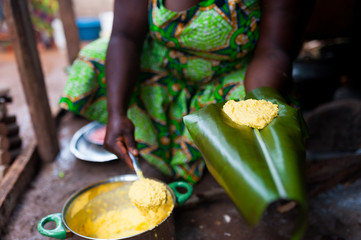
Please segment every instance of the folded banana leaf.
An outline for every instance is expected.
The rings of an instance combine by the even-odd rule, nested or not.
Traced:
[[[278,115],[271,123],[261,130],[236,124],[222,111],[223,103],[217,104],[211,104],[183,118],[186,126],[190,134],[205,160],[208,169],[213,176],[226,191],[247,222],[252,225],[258,224],[264,211],[270,203],[281,199],[297,201],[299,209],[299,218],[292,239],[301,239],[307,224],[307,206],[304,175],[304,168],[305,152],[304,141],[306,134],[305,124],[299,110],[288,105],[281,95],[274,89],[267,87],[262,87],[248,93],[244,99],[264,99],[278,105],[279,110]]]

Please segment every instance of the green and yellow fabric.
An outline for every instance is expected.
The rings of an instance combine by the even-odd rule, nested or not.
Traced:
[[[141,73],[132,97],[128,115],[135,125],[135,135],[142,157],[155,166],[165,174],[183,178],[192,183],[198,182],[204,168],[204,163],[200,153],[183,124],[182,117],[211,103],[221,102],[231,99],[237,100],[245,96],[243,84],[246,69],[258,38],[258,25],[260,14],[258,2],[250,0],[206,0],[184,11],[178,12],[171,11],[164,6],[162,0],[150,0],[149,5],[149,35],[144,44],[141,60]],[[104,62],[109,39],[99,39],[82,49],[78,57],[71,68],[69,78],[66,84],[63,96],[60,101],[60,106],[90,119],[105,123],[107,119]]]

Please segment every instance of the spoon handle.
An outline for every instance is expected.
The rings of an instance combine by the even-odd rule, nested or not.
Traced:
[[[134,167],[134,169],[138,178],[139,179],[140,179],[144,178],[143,173],[139,166],[138,159],[139,158],[134,157],[134,155],[128,151],[128,153],[132,161],[132,163]]]

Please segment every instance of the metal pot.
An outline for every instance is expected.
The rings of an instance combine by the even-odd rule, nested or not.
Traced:
[[[104,208],[100,209],[97,207],[98,203],[103,203],[104,196],[107,197],[107,194],[111,194],[113,190],[123,189],[126,193],[131,183],[138,179],[136,175],[120,175],[122,176],[113,177],[108,179],[91,185],[73,194],[66,202],[61,213],[51,214],[41,219],[38,224],[38,230],[42,235],[59,239],[71,238],[74,239],[94,239],[99,240],[99,238],[84,236],[74,230],[73,222],[81,222],[87,218],[96,218],[97,214],[100,214],[104,212]],[[175,230],[173,216],[173,210],[163,221],[153,228],[133,236],[118,238],[116,239],[131,240],[175,240]],[[173,199],[174,206],[176,205],[181,205],[191,196],[193,189],[191,185],[185,182],[178,181],[166,185]],[[123,202],[117,198],[107,198],[107,208],[111,209],[114,205],[123,206],[123,204],[130,204]],[[47,229],[43,226],[52,220],[56,225],[54,229]],[[184,188],[188,191],[184,193],[180,193],[177,188]],[[102,197],[102,202],[97,201],[99,196]],[[92,207],[89,212],[89,206]]]

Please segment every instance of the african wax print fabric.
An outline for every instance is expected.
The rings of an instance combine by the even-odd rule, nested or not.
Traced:
[[[245,95],[243,81],[247,66],[258,38],[258,25],[260,13],[257,1],[235,0],[206,0],[184,11],[178,12],[171,11],[164,6],[162,0],[151,0],[149,6],[149,35],[144,43],[141,59],[141,72],[132,96],[128,112],[128,116],[135,125],[135,136],[141,156],[166,175],[183,178],[191,183],[197,182],[202,174],[204,167],[202,156],[193,142],[182,121],[182,117],[208,104],[232,99],[239,100]],[[104,62],[109,39],[99,39],[83,48],[73,65],[60,102],[61,107],[82,115],[91,120],[95,120],[103,123],[107,123],[106,98]]]

